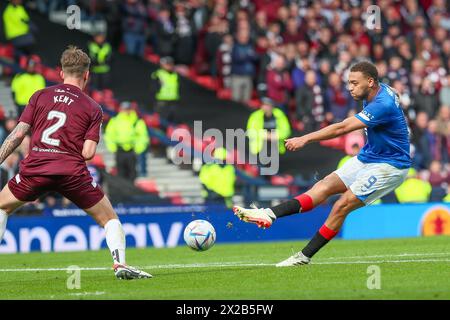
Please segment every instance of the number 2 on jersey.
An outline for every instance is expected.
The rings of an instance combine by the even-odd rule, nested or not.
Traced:
[[[48,113],[47,120],[51,120],[57,117],[58,121],[57,122],[42,132],[41,142],[54,146],[59,146],[60,142],[60,140],[51,138],[50,135],[54,133],[65,124],[67,117],[65,113],[53,110]]]

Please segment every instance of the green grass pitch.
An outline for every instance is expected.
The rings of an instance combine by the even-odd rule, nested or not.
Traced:
[[[115,279],[111,266],[110,256],[107,251],[60,253],[39,253],[0,255],[0,299],[199,299],[254,299],[258,300],[271,299],[281,300],[288,299],[450,299],[450,236],[436,237],[354,241],[334,240],[315,256],[311,265],[288,268],[275,268],[273,264],[286,258],[304,246],[305,242],[267,242],[236,244],[217,244],[207,252],[196,252],[185,246],[167,249],[127,249],[127,259],[129,264],[142,267],[153,275],[152,279],[126,281]],[[73,275],[64,269],[72,265],[80,266],[80,289],[67,289],[68,278]],[[379,267],[380,289],[367,289],[368,282],[374,284],[373,264]]]

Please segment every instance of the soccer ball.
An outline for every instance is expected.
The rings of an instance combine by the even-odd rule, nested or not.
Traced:
[[[199,251],[206,251],[214,245],[216,238],[216,233],[214,228],[208,221],[204,220],[194,220],[187,225],[184,231],[184,239],[187,245],[194,250]]]

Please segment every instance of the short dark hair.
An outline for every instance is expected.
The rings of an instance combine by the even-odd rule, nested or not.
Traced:
[[[351,67],[350,72],[360,72],[364,74],[365,76],[373,78],[377,83],[378,81],[378,72],[376,66],[372,63],[368,61],[362,61],[355,64]]]

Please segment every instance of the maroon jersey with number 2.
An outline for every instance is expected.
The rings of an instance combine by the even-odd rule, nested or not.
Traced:
[[[22,175],[81,175],[88,171],[82,153],[84,141],[88,139],[99,142],[102,119],[102,111],[100,106],[92,99],[83,93],[78,87],[66,84],[61,84],[35,92],[18,121],[30,124],[32,133],[31,138],[29,155],[21,162],[20,171]]]
[[[88,208],[100,201],[104,194],[91,178],[82,154],[84,140],[92,140],[98,143],[100,138],[100,132],[103,115],[101,108],[95,101],[83,93],[78,87],[67,84],[60,84],[35,92],[18,121],[30,124],[31,136],[29,155],[20,164],[19,174],[9,181],[9,185],[12,192],[20,201],[31,201],[48,191],[57,191],[71,200],[81,208]]]

